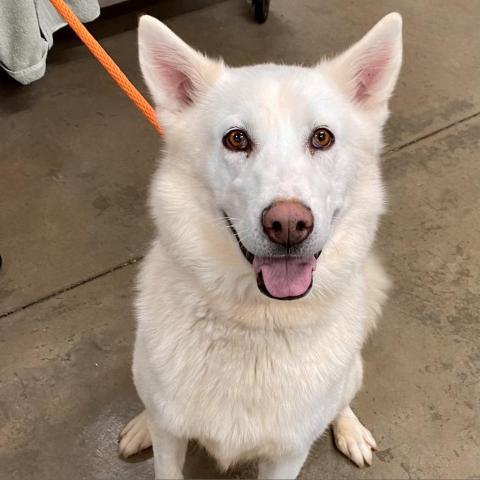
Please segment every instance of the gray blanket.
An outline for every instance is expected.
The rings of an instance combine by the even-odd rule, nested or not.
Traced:
[[[13,78],[23,84],[28,84],[42,77],[45,73],[47,52],[53,43],[53,33],[66,24],[48,0],[0,0],[0,66]],[[98,0],[68,0],[67,2],[82,22],[87,22],[99,17],[100,11]]]

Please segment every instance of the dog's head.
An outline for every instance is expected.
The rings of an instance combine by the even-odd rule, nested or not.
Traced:
[[[334,248],[347,259],[352,257],[350,250],[364,253],[372,240],[377,218],[382,211],[383,197],[377,163],[381,144],[381,131],[388,114],[387,102],[392,92],[400,69],[402,52],[400,15],[393,13],[384,18],[362,39],[341,55],[311,68],[296,66],[262,65],[231,69],[219,61],[210,60],[188,46],[159,21],[147,16],[141,17],[139,29],[139,52],[142,71],[157,106],[159,118],[165,129],[171,165],[196,177],[208,192],[217,217],[224,216],[227,227],[218,235],[233,235],[238,244],[237,255],[243,254],[255,274],[260,292],[277,299],[296,299],[308,294],[313,282],[313,272],[328,250]]]

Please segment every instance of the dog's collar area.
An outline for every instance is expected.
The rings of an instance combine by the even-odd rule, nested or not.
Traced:
[[[266,287],[263,277],[262,271],[260,271],[256,274],[257,285],[261,293],[268,297],[272,299],[279,300],[287,300],[287,301],[300,299],[307,295],[310,291],[312,287],[313,283],[313,276],[308,288],[301,294],[296,296],[280,297],[276,297],[270,294],[270,293]],[[225,212],[222,212],[229,228],[233,234],[242,253],[246,259],[252,265],[254,260],[255,255],[246,249],[242,243],[237,232],[233,226],[229,217]],[[314,255],[317,260],[322,251],[321,250]]]

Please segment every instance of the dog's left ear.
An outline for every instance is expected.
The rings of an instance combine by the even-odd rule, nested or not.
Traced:
[[[354,102],[372,110],[386,110],[388,100],[392,93],[399,73],[402,61],[402,19],[399,13],[390,13],[381,20],[359,41],[343,53],[329,62],[325,66],[333,78]]]
[[[215,81],[223,69],[223,62],[212,60],[190,47],[161,22],[153,17],[145,15],[140,18],[138,32],[139,58],[141,70],[155,103],[159,108],[159,114],[179,112],[202,96]]]

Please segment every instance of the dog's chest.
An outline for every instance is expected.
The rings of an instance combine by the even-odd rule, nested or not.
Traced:
[[[199,439],[225,465],[239,458],[248,458],[251,450],[253,455],[277,453],[313,439],[326,427],[338,408],[350,353],[344,348],[340,351],[332,341],[329,329],[304,329],[297,331],[253,330],[229,326],[206,317],[192,323],[185,335],[176,336],[174,348],[168,348],[174,340],[167,340],[168,358],[160,369],[162,409],[168,420],[181,434]]]

